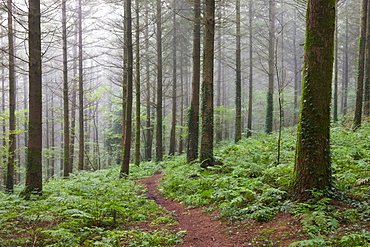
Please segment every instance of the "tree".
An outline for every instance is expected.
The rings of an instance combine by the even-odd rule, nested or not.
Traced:
[[[15,135],[16,126],[15,109],[16,105],[15,78],[15,57],[14,42],[13,21],[12,0],[7,0],[8,16],[8,40],[9,62],[9,134],[9,151],[7,167],[6,186],[6,191],[9,193],[13,193],[14,186],[15,164],[16,139],[16,133]]]
[[[157,0],[157,14],[156,19],[157,33],[157,95],[156,118],[156,161],[163,161],[163,145],[162,141],[163,137],[163,118],[162,120],[163,111],[162,107],[163,103],[162,100],[163,90],[162,61],[162,20],[161,22],[162,17],[161,8],[162,10],[161,0]]]
[[[85,144],[84,137],[85,139],[84,132],[84,92],[83,65],[83,55],[82,32],[82,7],[81,0],[78,0],[78,51],[79,71],[78,82],[79,88],[78,86],[79,94],[79,153],[78,166],[78,170],[83,170],[84,168],[84,160]]]
[[[266,133],[271,133],[273,129],[273,92],[274,87],[275,55],[275,0],[269,0],[269,51],[268,68],[269,66],[268,73],[268,87],[267,100],[266,123]]]
[[[235,102],[236,108],[235,106],[236,111],[235,124],[235,143],[236,143],[241,140],[242,134],[242,124],[241,103],[241,42],[240,21],[240,0],[236,0],[236,95]]]
[[[140,93],[140,48],[139,44],[140,40],[140,25],[139,4],[139,0],[135,0],[136,6],[136,24],[135,29],[136,43],[135,47],[136,59],[135,63],[136,67],[135,68],[136,76],[135,80],[136,100],[136,118],[135,139],[135,154],[134,163],[137,165],[141,164],[140,163],[140,127],[141,123],[140,118],[141,109],[140,104],[141,106]]]
[[[309,0],[308,5],[306,18],[306,35],[304,61],[303,76],[303,84],[301,104],[301,109],[299,121],[295,163],[294,168],[294,176],[292,186],[294,197],[300,200],[306,200],[312,196],[312,190],[318,190],[326,192],[331,189],[332,181],[330,151],[330,112],[331,92],[333,65],[335,17],[336,0]]]
[[[366,33],[365,54],[365,66],[364,71],[365,69],[364,84],[364,98],[363,115],[367,117],[370,115],[370,11],[369,11],[367,11],[367,18]],[[369,7],[370,1],[368,1],[368,10],[369,10],[370,6]]]
[[[176,126],[177,96],[176,92],[177,88],[177,53],[177,39],[176,34],[177,36],[176,17],[176,0],[174,0],[173,21],[173,69],[172,74],[173,72],[172,91],[172,120],[170,138],[170,144],[169,155],[173,155],[175,154],[176,144]]]
[[[253,10],[253,5],[252,0],[250,0],[249,5],[249,92],[248,107],[248,111],[247,132],[247,137],[250,137],[252,134],[251,129],[252,131],[252,114],[253,106],[252,102],[253,98],[253,14],[252,16]]]
[[[205,0],[205,23],[204,46],[204,63],[203,72],[204,74],[202,86],[202,126],[201,147],[200,156],[201,166],[205,167],[214,165],[213,148],[214,120],[213,117],[214,116],[213,99],[213,83],[214,61],[214,45],[215,23],[215,0]]]
[[[362,113],[363,101],[363,94],[364,74],[365,64],[364,66],[365,58],[365,52],[366,36],[367,16],[368,0],[362,0],[361,19],[360,30],[359,47],[358,70],[357,78],[356,101],[354,118],[353,129],[356,130],[361,124]]]
[[[29,136],[27,153],[26,174],[26,181],[24,193],[25,198],[29,198],[31,193],[42,194],[42,81],[41,58],[41,34],[40,15],[41,17],[40,8],[40,0],[29,0],[28,27],[29,53]]]
[[[132,36],[132,32],[131,9],[131,0],[126,0],[124,6],[125,11],[124,20],[125,29],[124,36],[126,52],[126,58],[125,56],[126,64],[126,69],[125,67],[126,73],[127,92],[126,101],[126,112],[125,110],[126,115],[124,124],[125,128],[123,148],[123,160],[121,169],[120,174],[120,178],[129,175],[129,166],[131,145],[132,129],[132,109],[133,93],[132,95],[133,87],[133,59]]]
[[[200,15],[201,11],[200,4],[200,0],[194,0],[194,6],[193,11],[194,15],[193,34],[193,40],[192,63],[192,84],[191,103],[189,111],[188,128],[188,134],[187,157],[187,162],[190,163],[198,158],[199,129],[199,103],[200,81]]]
[[[67,34],[66,19],[67,21],[66,14],[66,0],[62,0],[62,31],[63,53],[63,102],[64,124],[64,138],[63,142],[64,148],[64,154],[63,159],[64,169],[63,173],[64,177],[68,177],[71,170],[70,167],[70,142],[69,119],[69,112],[68,77],[68,72],[67,49]]]

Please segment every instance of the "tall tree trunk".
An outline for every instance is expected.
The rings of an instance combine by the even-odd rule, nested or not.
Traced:
[[[365,64],[364,66],[365,58],[365,52],[366,34],[367,14],[368,4],[368,0],[362,0],[361,19],[360,29],[359,48],[358,71],[357,79],[356,100],[354,119],[353,128],[355,131],[361,124],[362,113],[363,101],[363,94],[364,74]]]
[[[124,177],[129,175],[130,149],[131,150],[132,125],[132,110],[133,92],[132,94],[133,88],[133,59],[132,36],[132,32],[131,9],[131,0],[126,0],[125,3],[125,44],[127,57],[126,58],[127,64],[126,68],[127,82],[127,92],[126,113],[125,122],[123,123],[125,126],[125,134],[123,152],[123,161],[120,173],[120,178]]]
[[[140,48],[139,44],[140,40],[140,23],[139,8],[140,8],[139,4],[139,0],[136,0],[136,28],[135,32],[136,36],[136,66],[135,70],[136,74],[135,82],[136,98],[136,118],[135,139],[135,154],[134,163],[137,165],[141,164],[140,163],[140,132],[141,120],[140,118],[141,110],[140,81]]]
[[[78,34],[79,62],[79,117],[79,153],[78,166],[78,170],[83,170],[84,168],[84,160],[85,144],[84,137],[85,139],[84,132],[84,96],[83,83],[84,85],[83,78],[83,55],[82,34],[82,5],[81,0],[78,0]]]
[[[297,23],[293,23],[293,50],[294,74],[294,113],[293,122],[294,126],[298,121],[299,105],[298,99],[299,95],[299,78],[298,65],[298,61],[297,32]],[[297,12],[295,9],[294,14],[295,18],[293,19],[297,19]]]
[[[28,26],[29,38],[28,37],[29,43],[29,137],[27,154],[26,175],[26,186],[24,191],[24,195],[27,199],[33,193],[42,194],[42,84],[41,61],[41,31],[40,18],[41,14],[40,9],[40,0],[29,0]]]
[[[69,118],[69,106],[68,83],[68,75],[67,52],[67,43],[66,10],[66,0],[62,0],[62,29],[63,51],[63,103],[64,125],[64,137],[63,141],[64,145],[64,150],[63,148],[64,154],[63,153],[64,166],[63,164],[64,169],[63,173],[64,177],[68,177],[70,170],[70,141]]]
[[[253,4],[252,0],[250,0],[249,5],[249,92],[248,111],[247,132],[247,137],[251,137],[252,133],[252,119],[253,103],[252,105],[253,97]]]
[[[333,102],[333,121],[336,122],[338,121],[338,28],[336,24],[335,30],[335,36],[334,57],[334,83]],[[337,24],[337,15],[336,17],[336,22]]]
[[[222,54],[223,51],[222,46],[222,31],[220,27],[217,31],[218,31],[217,38],[217,51],[218,49],[217,64],[218,67],[217,72],[217,78],[216,87],[217,85],[216,94],[216,107],[219,109],[216,120],[216,127],[215,132],[216,130],[215,139],[216,137],[216,142],[218,142],[222,141],[223,137],[223,120],[222,116],[223,114],[223,110],[221,110],[221,103],[222,95],[221,91],[222,85],[222,59],[223,61]]]
[[[370,10],[369,12],[370,6],[370,1],[368,1],[367,22],[366,33],[365,54],[365,65],[366,67],[364,68],[366,75],[365,73],[364,80],[364,98],[363,115],[367,117],[369,116],[370,112]]]
[[[177,51],[177,41],[176,37],[177,33],[176,20],[176,0],[174,0],[173,4],[174,8],[173,15],[173,63],[173,69],[172,74],[173,72],[172,91],[172,120],[170,138],[170,144],[169,155],[173,155],[175,154],[176,146],[176,126],[177,102],[177,92],[176,94],[177,88],[177,59],[176,55]]]
[[[181,48],[181,53],[180,57],[181,61],[180,70],[180,83],[181,81],[180,88],[180,93],[181,97],[180,101],[180,126],[179,145],[179,154],[182,154],[183,152],[184,146],[183,133],[184,107],[184,74],[183,69],[184,65],[183,64],[184,58],[183,54],[185,49],[183,45]]]
[[[54,109],[54,95],[52,92],[51,97],[51,136],[51,146],[50,165],[50,172],[49,174],[52,179],[55,175],[55,136],[55,123],[54,116],[55,118]],[[69,157],[70,156],[66,157],[69,158]]]
[[[345,35],[344,54],[343,67],[343,71],[342,94],[341,112],[345,115],[347,114],[347,98],[348,92],[349,68],[348,49],[348,31],[349,33],[348,26],[349,26],[348,19],[348,14],[346,17],[346,30]]]
[[[146,87],[147,91],[146,100],[146,111],[147,115],[146,124],[146,133],[145,154],[145,159],[149,162],[152,158],[152,154],[153,132],[153,128],[151,118],[152,118],[151,109],[151,102],[150,98],[151,94],[150,71],[150,60],[148,57],[146,60]],[[146,53],[148,56],[150,47],[149,40],[149,11],[147,6],[146,9],[145,14],[146,18],[146,22],[145,39]]]
[[[205,0],[205,23],[204,46],[204,76],[202,86],[202,128],[201,147],[200,156],[201,166],[205,167],[214,165],[213,148],[214,121],[213,116],[214,116],[213,97],[213,83],[214,61],[214,45],[215,23],[215,0]]]
[[[242,124],[241,103],[241,50],[241,42],[240,21],[240,0],[236,0],[236,94],[235,103],[236,107],[235,128],[235,143],[237,143],[240,139],[241,141],[242,133]]]
[[[273,129],[273,98],[274,88],[275,54],[275,0],[269,0],[269,57],[268,62],[269,66],[268,75],[268,87],[267,100],[266,123],[266,133],[271,133]]]
[[[192,84],[191,103],[189,112],[188,127],[188,134],[187,157],[187,162],[190,163],[198,158],[199,129],[199,108],[200,76],[200,17],[201,9],[200,4],[200,0],[194,0],[194,6],[193,11],[194,15],[193,34],[192,69]]]
[[[156,19],[157,31],[157,84],[157,95],[156,118],[156,161],[163,161],[163,133],[162,127],[163,129],[163,121],[162,117],[163,113],[162,104],[163,106],[162,97],[163,94],[162,89],[162,79],[163,81],[162,74],[162,20],[162,15],[161,11],[162,7],[161,4],[162,4],[161,0],[157,0],[157,15]]]
[[[74,158],[75,146],[76,128],[76,120],[77,100],[77,87],[78,89],[77,81],[76,79],[78,75],[77,74],[77,45],[73,46],[73,58],[74,56],[73,65],[73,77],[72,92],[71,113],[71,122],[70,143],[70,159],[69,163],[70,165],[70,169],[69,173],[72,173],[73,171]],[[75,45],[76,43],[77,44],[78,38],[78,27],[79,26],[75,25]]]
[[[17,136],[15,132],[16,128],[16,124],[15,111],[16,103],[15,70],[15,61],[14,40],[13,25],[12,0],[8,0],[7,4],[8,12],[8,35],[9,67],[9,134],[9,151],[7,167],[6,186],[6,191],[13,194],[14,186],[15,164],[16,138]]]
[[[308,4],[306,26],[306,36],[303,75],[303,87],[301,103],[301,111],[297,133],[298,133],[295,163],[294,168],[294,174],[292,186],[294,197],[299,200],[305,200],[311,197],[313,188],[319,190],[326,194],[332,187],[331,161],[330,154],[330,109],[333,66],[335,15],[336,0],[330,0],[323,1],[319,0],[309,0]]]

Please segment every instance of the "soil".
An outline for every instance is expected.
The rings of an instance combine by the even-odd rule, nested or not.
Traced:
[[[199,247],[215,247],[219,246],[223,247],[232,246],[289,246],[290,243],[304,239],[298,220],[291,215],[286,213],[279,213],[274,220],[262,223],[249,220],[241,222],[232,222],[225,220],[221,220],[216,217],[218,213],[205,213],[203,208],[187,208],[178,202],[164,198],[158,191],[158,185],[161,183],[162,173],[157,171],[153,176],[139,180],[143,184],[147,186],[147,195],[148,199],[155,200],[157,204],[167,209],[179,223],[175,225],[166,228],[173,231],[181,231],[186,230],[186,234],[183,244],[172,245],[174,246]],[[147,223],[140,226],[147,230],[152,230],[156,227]]]

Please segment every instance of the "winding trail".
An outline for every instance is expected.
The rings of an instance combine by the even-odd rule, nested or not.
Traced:
[[[148,191],[147,194],[148,199],[157,201],[155,202],[168,210],[168,211],[173,213],[178,223],[175,227],[176,231],[186,230],[186,236],[183,244],[178,244],[173,246],[200,247],[213,247],[242,246],[246,245],[240,244],[240,240],[236,239],[234,234],[230,234],[226,233],[226,227],[222,226],[222,222],[216,219],[210,215],[202,212],[202,208],[189,209],[184,207],[183,205],[175,201],[166,199],[167,198],[162,197],[158,191],[158,186],[162,177],[162,173],[157,171],[153,176],[139,180],[142,184],[146,185]]]

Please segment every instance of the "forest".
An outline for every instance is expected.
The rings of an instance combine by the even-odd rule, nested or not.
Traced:
[[[58,0],[3,0],[0,4],[1,89],[0,120],[0,246],[296,246],[370,246],[370,135],[370,0],[364,0],[233,0]]]

